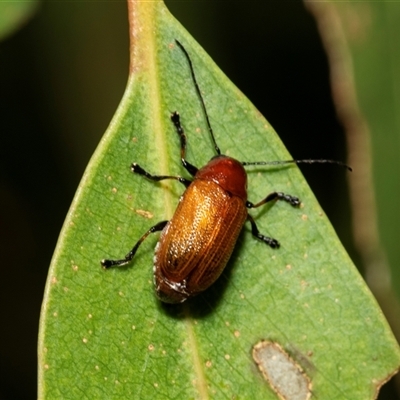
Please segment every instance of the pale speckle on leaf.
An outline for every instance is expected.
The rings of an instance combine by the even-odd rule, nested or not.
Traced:
[[[140,209],[136,209],[135,212],[139,215],[145,218],[149,219],[153,218],[154,214],[149,211],[144,210]]]

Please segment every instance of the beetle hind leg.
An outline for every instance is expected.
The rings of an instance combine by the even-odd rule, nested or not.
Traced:
[[[158,231],[162,231],[166,225],[167,225],[168,221],[161,221],[149,229],[138,241],[134,246],[130,252],[126,255],[124,259],[116,260],[102,259],[101,264],[104,269],[108,269],[112,267],[116,267],[123,266],[129,263],[133,258],[136,252],[141,244],[150,234]]]
[[[278,248],[280,247],[280,243],[275,239],[270,237],[265,236],[259,232],[258,228],[253,218],[248,214],[247,219],[250,221],[253,235],[254,236],[268,245],[272,248]]]

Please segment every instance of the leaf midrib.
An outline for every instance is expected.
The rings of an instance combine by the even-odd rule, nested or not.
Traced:
[[[156,29],[145,29],[149,36],[147,41],[148,45],[148,52],[146,52],[149,80],[151,107],[154,117],[152,121],[153,127],[157,143],[161,143],[159,155],[160,174],[168,174],[169,170],[168,166],[169,160],[166,132],[164,128],[161,95],[159,81],[159,68],[157,53],[155,46],[157,39],[155,35]],[[193,320],[190,314],[190,309],[185,303],[184,307],[185,325],[189,349],[192,356],[196,385],[200,398],[204,400],[208,400],[209,398],[205,373],[202,365],[199,348],[196,340]],[[170,191],[164,189],[164,200],[165,212],[167,216],[172,216],[174,212],[173,199]],[[148,24],[157,19],[151,18],[149,14]],[[153,8],[153,13],[157,12],[156,8]]]

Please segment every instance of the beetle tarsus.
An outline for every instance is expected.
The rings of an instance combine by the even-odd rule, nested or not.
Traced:
[[[280,247],[280,243],[275,239],[268,237],[265,236],[261,234],[258,234],[256,237],[261,240],[272,248],[275,249]]]
[[[145,170],[136,163],[132,163],[131,166],[131,170],[133,173],[137,173],[137,174],[145,176],[149,175]]]
[[[291,205],[295,207],[298,207],[301,203],[301,202],[298,197],[282,193],[283,192],[278,192],[278,198],[279,200],[283,200],[287,202]]]
[[[275,239],[265,236],[259,232],[258,228],[253,218],[248,213],[247,219],[250,221],[253,235],[254,236],[262,241],[268,245],[272,248],[278,248],[280,247],[280,243]]]
[[[107,269],[111,268],[115,266],[121,266],[129,262],[125,259],[121,260],[115,260],[103,259],[101,262],[103,269]]]

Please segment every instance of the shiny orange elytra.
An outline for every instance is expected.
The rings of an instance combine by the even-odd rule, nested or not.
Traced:
[[[158,297],[165,302],[180,302],[205,290],[219,277],[229,260],[242,227],[247,218],[246,199],[246,174],[243,167],[238,161],[226,156],[218,156],[195,174],[194,180],[185,191],[173,216],[163,231],[155,251],[154,262],[155,286]],[[223,185],[226,181],[230,191]]]
[[[270,201],[283,200],[297,207],[301,201],[296,197],[279,192],[273,192],[255,205],[247,200],[247,175],[243,166],[308,162],[332,162],[328,160],[296,160],[269,162],[240,162],[230,157],[221,154],[214,137],[205,106],[194,72],[191,60],[184,47],[177,40],[176,42],[188,61],[193,82],[200,101],[217,155],[203,167],[199,169],[186,161],[186,136],[181,125],[178,112],[172,113],[171,119],[180,138],[182,166],[194,177],[192,181],[179,176],[151,175],[136,163],[130,167],[133,172],[155,181],[174,179],[185,185],[186,189],[171,220],[160,222],[152,227],[143,235],[123,260],[101,260],[104,269],[127,264],[132,260],[141,243],[153,232],[162,231],[155,250],[154,261],[154,281],[156,294],[161,301],[168,303],[180,303],[204,291],[214,283],[223,271],[232,253],[241,230],[246,220],[250,221],[253,235],[273,248],[279,248],[279,242],[260,233],[253,218],[248,214],[247,209],[258,207]]]

